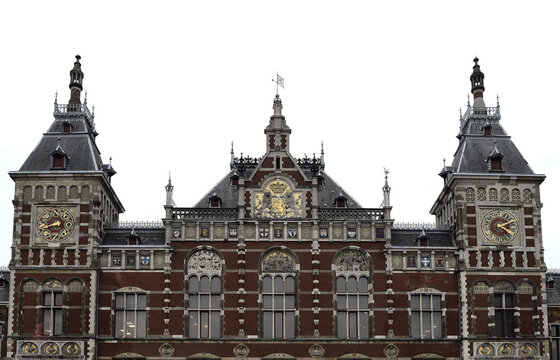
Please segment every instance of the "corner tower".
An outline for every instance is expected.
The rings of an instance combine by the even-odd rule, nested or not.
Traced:
[[[439,226],[451,228],[460,251],[459,255],[461,314],[461,335],[463,339],[463,358],[504,356],[515,354],[547,358],[549,344],[541,339],[548,333],[546,318],[545,269],[542,239],[540,185],[546,176],[534,173],[501,124],[500,105],[488,108],[484,101],[484,76],[478,63],[479,59],[475,57],[471,83],[471,91],[474,97],[473,107],[468,106],[460,121],[459,143],[451,166],[446,166],[440,174],[444,181],[444,186],[431,210]]]
[[[115,173],[111,165],[103,163],[95,139],[97,135],[94,122],[94,115],[81,100],[82,83],[84,75],[81,69],[80,57],[76,55],[76,61],[70,73],[70,99],[67,104],[54,103],[54,120],[43,135],[20,169],[9,173],[15,183],[14,206],[14,229],[12,243],[10,310],[9,308],[7,358],[18,358],[25,356],[37,357],[47,355],[70,355],[80,359],[93,358],[95,353],[96,310],[98,274],[98,249],[105,225],[118,221],[119,214],[124,210],[110,183],[110,179]]]

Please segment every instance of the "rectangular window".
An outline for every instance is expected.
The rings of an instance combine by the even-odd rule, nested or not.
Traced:
[[[296,325],[295,320],[295,293],[296,289],[294,276],[288,276],[284,277],[280,275],[266,275],[263,277],[262,290],[262,317],[263,321],[262,328],[264,338],[294,338]]]
[[[560,360],[560,324],[552,324],[550,329],[551,347],[551,360]]]
[[[351,276],[347,277],[343,276],[338,276],[336,281],[337,307],[337,337],[344,339],[367,339],[369,336],[369,308],[368,301],[369,297],[368,284],[368,278],[365,276]]]
[[[496,336],[503,337],[514,337],[514,326],[513,322],[514,316],[514,293],[495,293],[494,296],[495,324],[495,328]]]
[[[147,319],[146,304],[147,306],[147,295],[144,293],[115,293],[115,337],[124,338],[135,338],[146,337]]]
[[[63,292],[58,292],[50,291],[43,293],[43,334],[49,336],[62,335],[63,309],[62,310],[63,300]]]
[[[411,333],[412,337],[417,338],[427,339],[442,338],[442,296],[438,294],[413,294],[410,299],[411,317]]]
[[[211,279],[208,275],[203,275],[199,277],[196,275],[190,275],[188,282],[188,320],[189,324],[188,331],[189,338],[219,338],[221,334],[221,294],[222,290],[221,277],[212,275]]]

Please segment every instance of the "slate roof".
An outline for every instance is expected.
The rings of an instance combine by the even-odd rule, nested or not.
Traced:
[[[454,242],[451,230],[433,230],[411,229],[393,229],[391,232],[391,243],[393,247],[419,247],[417,244],[417,239],[421,236],[425,236],[428,240],[428,246],[421,248],[441,247],[456,248],[455,242]]]
[[[165,228],[138,228],[133,231],[138,236],[138,240],[136,246],[150,246],[165,245]],[[129,236],[133,230],[132,228],[105,228],[102,240],[102,245],[117,246],[123,246],[127,245],[127,241]]]
[[[503,157],[502,161],[503,169],[503,174],[534,174],[529,165],[499,122],[499,116],[486,117],[479,115],[475,118],[468,118],[461,130],[459,147],[455,153],[452,165],[453,172],[462,173],[490,173],[488,158],[496,149]],[[491,127],[491,136],[484,136],[482,128],[486,125]]]
[[[55,119],[47,131],[21,167],[19,171],[23,172],[30,171],[48,171],[52,170],[52,160],[51,155],[59,146],[68,157],[67,165],[66,169],[60,171],[102,171],[102,161],[100,152],[95,143],[95,131],[93,127],[92,120],[88,117],[89,112],[86,105],[81,105],[85,111],[79,112],[59,112],[55,111]],[[66,122],[71,124],[71,132],[63,133],[63,127]]]
[[[199,208],[205,208],[209,207],[209,198],[214,195],[218,196],[222,201],[222,208],[237,208],[239,190],[237,186],[232,186],[230,179],[236,172],[232,170],[204,195],[202,199],[197,202],[194,207]],[[320,176],[323,176],[323,186],[319,187],[318,191],[319,207],[326,208],[330,208],[334,207],[334,201],[341,195],[347,198],[348,208],[361,208],[361,205],[334,181],[327,173],[321,172]],[[245,173],[245,178],[249,178],[252,173],[255,169],[248,169]],[[308,178],[311,178],[311,172],[303,171]]]
[[[8,303],[9,299],[9,295],[10,283],[9,284],[10,276],[10,272],[7,270],[0,270],[0,279],[4,279],[4,286],[0,287],[0,304],[4,303],[4,304]]]
[[[547,284],[550,280],[554,282],[554,288],[547,288],[547,306],[560,306],[560,271],[556,271],[554,272],[550,272],[546,274],[546,278]]]

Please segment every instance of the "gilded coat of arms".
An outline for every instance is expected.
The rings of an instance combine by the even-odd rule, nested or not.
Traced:
[[[285,218],[299,218],[303,217],[302,204],[302,194],[293,192],[289,185],[280,180],[275,180],[266,187],[263,192],[256,193],[255,200],[255,216],[258,218],[276,219]]]

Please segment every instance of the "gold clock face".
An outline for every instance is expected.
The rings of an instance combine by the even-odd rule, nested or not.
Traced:
[[[513,242],[517,238],[519,228],[518,219],[514,212],[501,209],[495,209],[487,212],[482,219],[481,224],[482,231],[484,236],[490,243],[498,245],[507,245]]]
[[[70,238],[74,231],[75,227],[75,218],[70,209],[58,207],[50,207],[41,211],[37,219],[36,226],[37,233],[40,238],[49,242],[61,242]]]

